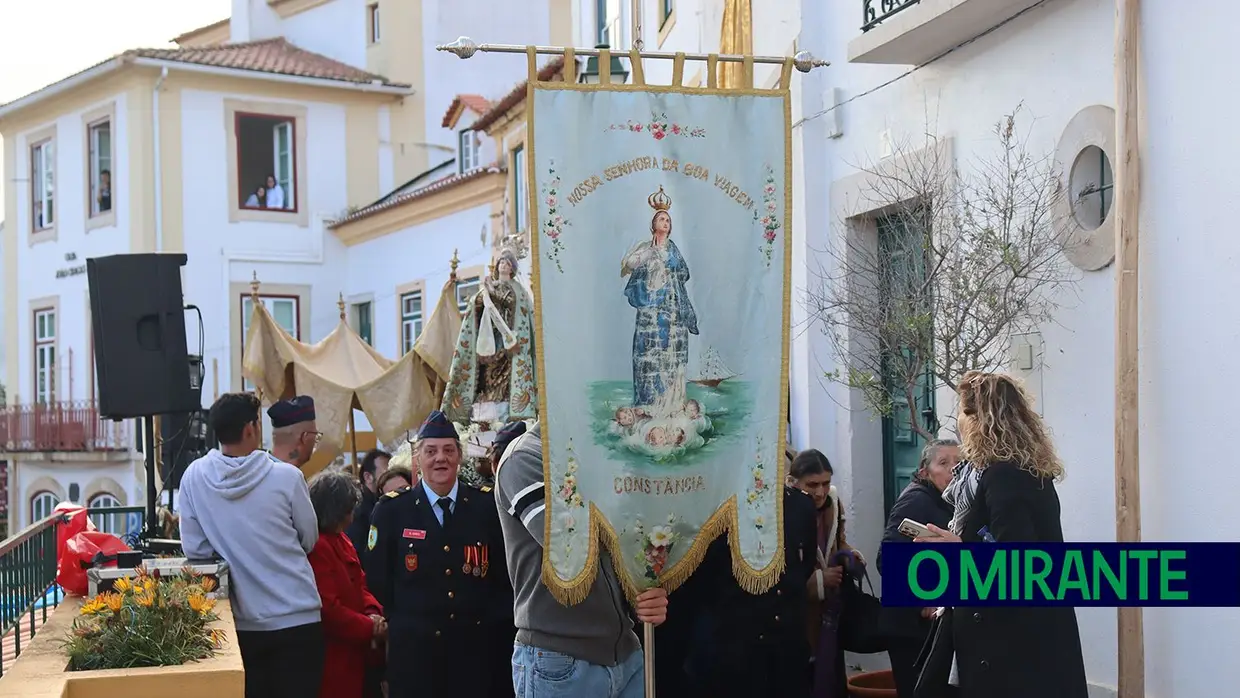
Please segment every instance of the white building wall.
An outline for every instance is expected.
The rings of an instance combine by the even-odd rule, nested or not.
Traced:
[[[550,42],[550,20],[548,4],[545,0],[524,0],[499,3],[492,0],[423,0],[423,39],[426,50],[424,58],[424,85],[419,87],[426,104],[426,131],[429,142],[456,150],[455,134],[442,127],[443,114],[458,93],[475,93],[495,101],[527,78],[527,66],[523,55],[480,54],[466,61],[450,53],[433,51],[434,46],[450,42],[461,36],[467,36],[478,42],[491,41],[522,45],[534,44],[545,45]],[[433,166],[451,156],[446,152],[441,155],[432,151],[430,162]],[[548,59],[540,56],[540,65]]]
[[[322,5],[280,21],[277,31],[295,45],[362,69],[366,69],[366,50],[368,39],[368,22],[367,0],[332,0]]]
[[[56,239],[32,245],[28,244],[31,227],[30,136],[43,131],[52,124],[41,124],[29,132],[16,135],[17,205],[7,224],[16,227],[18,244],[9,253],[18,255],[18,356],[9,358],[21,366],[17,386],[6,386],[12,401],[14,393],[23,403],[33,400],[33,321],[30,300],[51,297],[59,298],[56,394],[60,400],[84,400],[89,397],[90,353],[86,273],[57,278],[57,271],[85,265],[87,258],[130,252],[129,213],[130,178],[128,113],[125,93],[119,93],[84,109],[61,115],[55,121],[55,219]],[[87,208],[86,126],[82,116],[114,103],[112,178],[114,185],[113,208],[117,225],[86,230]],[[66,255],[75,255],[77,259],[67,260]]]
[[[182,93],[182,163],[185,182],[183,215],[185,250],[190,260],[184,275],[185,300],[203,309],[206,376],[203,402],[210,404],[217,366],[220,392],[231,390],[234,364],[240,361],[239,351],[232,345],[230,319],[238,314],[230,305],[241,303],[230,291],[231,283],[249,283],[256,272],[261,283],[311,286],[309,327],[302,325],[302,341],[317,342],[332,330],[338,321],[337,295],[342,291],[344,247],[322,223],[346,208],[347,170],[345,107],[326,103],[299,103],[307,109],[306,129],[307,198],[310,225],[304,228],[293,223],[229,222],[229,202],[236,193],[229,191],[226,158],[225,99],[275,101],[256,94],[227,94],[186,89]],[[192,322],[187,332],[192,351],[198,347],[197,329]]]

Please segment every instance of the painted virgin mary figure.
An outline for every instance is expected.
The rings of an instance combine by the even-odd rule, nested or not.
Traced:
[[[637,310],[632,349],[633,407],[641,408],[656,416],[668,416],[680,411],[686,402],[686,372],[688,361],[688,335],[698,335],[697,317],[686,288],[690,275],[688,264],[672,239],[671,200],[661,187],[647,199],[654,212],[650,226],[651,239],[637,243],[622,260],[621,277],[629,277],[624,293],[630,305]]]
[[[493,276],[487,276],[477,294],[469,300],[453,357],[441,408],[453,422],[474,422],[488,425],[509,420],[534,418],[537,404],[533,357],[533,305],[529,294],[517,279],[517,257],[506,249],[499,256]]]

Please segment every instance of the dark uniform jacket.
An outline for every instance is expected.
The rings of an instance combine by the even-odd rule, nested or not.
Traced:
[[[699,598],[701,622],[696,633],[694,655],[690,660],[691,671],[704,696],[715,698],[805,698],[809,693],[809,649],[805,631],[805,617],[807,610],[807,584],[816,563],[816,512],[812,498],[796,489],[784,488],[785,572],[776,585],[764,594],[753,595],[741,588],[734,578],[730,553],[725,535],[713,542],[701,567],[690,580]]]
[[[1088,690],[1077,621],[1073,608],[1017,607],[952,609],[951,628],[960,682],[959,698],[1086,698]],[[1063,542],[1059,500],[1052,480],[1039,478],[1011,463],[994,463],[982,471],[981,482],[964,523],[962,538],[965,542],[982,542],[979,531],[985,526],[998,542]]]
[[[371,515],[365,566],[369,588],[384,607],[389,626],[387,679],[391,698],[432,695],[475,697],[511,696],[512,611],[513,599],[493,494],[460,482],[450,523],[441,527],[421,484],[382,496]],[[494,656],[499,650],[495,637],[507,635],[501,657]]]
[[[360,559],[364,557],[371,515],[378,499],[375,493],[363,486],[361,500],[354,512],[352,521],[346,532],[347,536],[351,540]]]

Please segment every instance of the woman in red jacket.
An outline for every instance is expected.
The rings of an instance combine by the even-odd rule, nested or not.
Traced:
[[[322,602],[321,618],[326,642],[326,658],[319,698],[362,698],[366,693],[365,679],[367,663],[382,656],[379,649],[386,636],[387,627],[382,615],[382,608],[366,587],[365,576],[356,552],[346,533],[361,494],[354,479],[341,472],[325,471],[314,478],[309,485],[311,499],[317,516],[320,536],[309,556]]]

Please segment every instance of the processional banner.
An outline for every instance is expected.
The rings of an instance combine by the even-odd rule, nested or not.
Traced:
[[[547,495],[544,582],[564,604],[583,600],[594,580],[604,545],[630,597],[654,585],[674,590],[692,574],[712,541],[728,530],[733,568],[740,585],[757,594],[772,587],[782,573],[784,448],[787,418],[791,247],[789,242],[791,195],[789,61],[779,88],[730,90],[634,85],[585,85],[531,80],[527,105],[533,271],[541,432]]]

